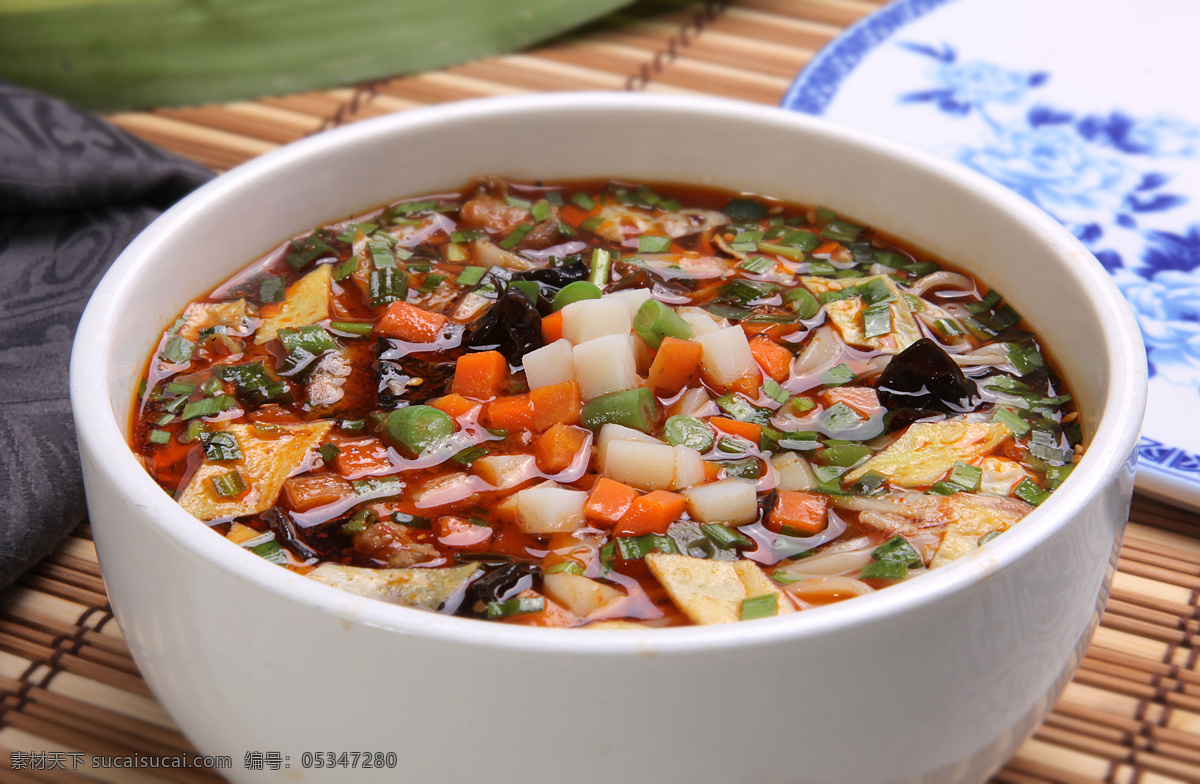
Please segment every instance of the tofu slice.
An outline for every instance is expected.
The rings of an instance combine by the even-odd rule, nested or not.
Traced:
[[[777,605],[779,614],[794,612],[795,608],[757,565],[749,561],[730,562],[693,558],[685,555],[654,552],[646,555],[645,559],[652,573],[664,587],[674,603],[695,624],[706,625],[740,621],[742,601],[769,593],[778,594]]]
[[[287,289],[283,302],[264,305],[260,312],[265,320],[255,333],[255,343],[261,345],[276,338],[280,328],[294,328],[311,325],[329,317],[329,299],[331,291],[332,265],[325,264],[317,267]]]
[[[276,425],[277,433],[260,432],[252,423],[234,423],[224,430],[236,437],[244,457],[239,461],[202,462],[177,499],[181,506],[200,520],[206,521],[261,513],[275,504],[284,481],[306,458],[309,452],[323,442],[333,425],[333,421],[317,421],[298,425]],[[241,496],[225,497],[216,494],[211,479],[235,469],[240,473],[248,491]]]
[[[970,462],[988,454],[1012,435],[1010,429],[1002,423],[976,422],[961,420],[944,420],[911,425],[904,434],[880,453],[843,477],[843,483],[852,483],[869,471],[874,470],[888,477],[894,485],[911,488],[928,486],[939,480],[957,461]]]
[[[239,332],[244,325],[247,317],[247,303],[243,298],[232,302],[216,303],[195,303],[188,305],[183,314],[184,321],[177,334],[193,342],[197,341],[201,330],[219,326],[223,326]]]
[[[349,566],[328,562],[322,564],[307,574],[309,578],[355,594],[402,605],[435,611],[439,609],[467,584],[480,568],[477,563],[445,568],[421,568],[379,569]]]
[[[885,274],[863,278],[831,279],[815,277],[802,277],[801,282],[815,294],[840,290],[877,280],[883,281],[895,297],[888,305],[892,313],[892,331],[887,334],[869,338],[865,336],[861,315],[865,306],[861,297],[855,296],[827,303],[825,307],[826,313],[847,344],[861,348],[875,350],[896,355],[923,336],[907,303],[893,280]]]
[[[978,539],[989,533],[1006,531],[1035,508],[1017,499],[1001,498],[981,494],[957,493],[946,498],[943,504],[944,512],[949,521],[941,543],[930,563],[930,568],[936,568],[970,554],[979,548]]]

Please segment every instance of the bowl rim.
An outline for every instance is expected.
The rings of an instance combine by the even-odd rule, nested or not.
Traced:
[[[161,533],[236,580],[324,614],[401,633],[477,646],[561,653],[617,656],[652,653],[684,653],[797,640],[832,633],[939,602],[990,578],[1024,558],[1088,506],[1122,471],[1131,473],[1145,405],[1147,377],[1145,353],[1132,311],[1095,258],[1056,221],[1011,191],[959,164],[815,117],[725,98],[585,92],[483,98],[405,111],[347,125],[284,146],[249,161],[212,180],[167,210],[125,249],[99,283],[79,323],[70,361],[70,396],[81,453],[106,456],[96,467],[115,491],[141,509]],[[582,108],[616,112],[686,113],[703,116],[736,114],[747,122],[786,128],[795,133],[829,137],[890,158],[902,166],[919,168],[952,186],[970,188],[995,208],[1029,226],[1085,287],[1098,312],[1110,314],[1100,325],[1099,344],[1108,348],[1114,371],[1108,380],[1107,402],[1087,452],[1069,480],[1071,493],[1055,493],[1022,524],[990,544],[986,556],[963,559],[924,576],[848,602],[748,623],[635,630],[611,630],[602,635],[492,623],[437,614],[353,595],[282,569],[213,534],[163,492],[138,463],[128,445],[127,425],[117,421],[107,394],[97,395],[94,379],[109,379],[108,352],[122,299],[136,288],[137,269],[148,264],[172,231],[246,183],[336,152],[341,145],[379,142],[398,133],[426,132],[447,123],[486,121],[490,117],[572,112]],[[264,248],[279,238],[264,238]]]

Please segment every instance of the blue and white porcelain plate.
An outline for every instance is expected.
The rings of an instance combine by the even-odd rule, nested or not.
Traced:
[[[879,134],[958,161],[1011,188],[1062,222],[1095,254],[1133,306],[1146,343],[1151,376],[1149,406],[1139,453],[1138,489],[1200,509],[1200,45],[1200,2],[1185,0],[897,0],[853,26],[830,44],[799,74],[783,101],[783,106]]]

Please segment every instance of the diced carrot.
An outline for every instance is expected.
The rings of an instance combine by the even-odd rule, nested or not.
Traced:
[[[540,598],[544,600],[544,609],[537,612],[516,614],[500,620],[507,622],[522,625],[561,628],[571,627],[580,625],[583,619],[571,613],[568,609],[531,589],[527,589],[519,594],[517,598],[532,599]]]
[[[788,349],[763,336],[758,336],[749,341],[750,350],[754,358],[765,373],[779,383],[790,375],[793,355]]]
[[[760,443],[762,431],[761,425],[722,417],[710,417],[709,422],[712,426],[725,433],[743,438],[756,445]]]
[[[881,408],[876,392],[872,387],[848,386],[828,389],[822,391],[817,395],[827,407],[840,402],[844,403],[862,416],[870,416],[880,412]]]
[[[704,461],[705,476],[705,480],[709,482],[716,481],[720,478],[723,467],[720,462],[712,461]]]
[[[695,385],[699,379],[703,348],[699,343],[665,336],[651,365],[648,378],[648,386],[657,393],[670,395],[675,394],[685,387]]]
[[[812,255],[816,256],[826,254],[832,254],[841,248],[841,246],[838,242],[830,240],[823,243],[812,251]]]
[[[566,381],[558,384],[550,385],[531,390],[529,396],[533,407],[534,429],[540,432],[557,423],[568,425],[578,424],[581,420],[582,401],[579,387],[576,381]]]
[[[534,454],[538,469],[549,474],[556,474],[568,468],[589,440],[589,432],[580,428],[557,423],[540,435],[534,443]]]
[[[632,487],[602,476],[596,480],[584,508],[585,518],[603,528],[612,528],[618,523],[638,496],[638,492]]]
[[[463,396],[480,400],[490,399],[502,393],[507,387],[509,380],[509,367],[507,361],[499,351],[466,352],[457,358],[451,391]]]
[[[456,393],[452,393],[441,397],[429,400],[428,405],[443,411],[452,417],[456,418],[465,414],[472,410],[478,404],[468,400],[460,394]]]
[[[828,498],[823,495],[799,491],[780,490],[778,492],[777,502],[767,517],[767,527],[777,533],[781,533],[788,527],[809,535],[818,533],[825,528],[827,521],[826,517]]]
[[[543,339],[546,344],[562,339],[563,335],[563,318],[562,311],[559,310],[541,318],[541,327]]]
[[[778,324],[766,322],[754,323],[748,321],[744,321],[740,323],[747,337],[764,336],[778,343],[782,337],[796,331],[796,325],[787,323],[783,324]]]
[[[333,473],[289,477],[283,483],[283,491],[290,507],[295,510],[303,512],[314,508],[327,505],[354,494],[354,490],[348,481]]]
[[[349,479],[357,479],[365,476],[382,474],[391,470],[393,465],[388,455],[387,448],[378,438],[369,438],[337,443],[339,450],[334,459],[334,468],[342,476]]]
[[[542,560],[543,571],[560,563],[571,562],[580,567],[586,567],[594,550],[586,544],[575,537],[573,533],[562,533],[551,535],[545,546],[547,551]]]
[[[650,533],[665,533],[670,524],[678,520],[686,510],[686,499],[679,494],[661,490],[655,490],[636,498],[615,528],[615,534],[619,536],[639,536]]]
[[[402,301],[397,301],[390,305],[376,326],[376,331],[383,336],[418,343],[428,343],[436,340],[448,322],[447,316],[414,306]]]
[[[753,400],[757,398],[762,384],[762,378],[761,373],[756,370],[750,374],[718,388],[723,393],[728,393],[741,394]]]
[[[497,397],[484,406],[484,416],[485,426],[492,429],[513,430],[528,430],[532,428],[534,416],[534,409],[528,394]]]

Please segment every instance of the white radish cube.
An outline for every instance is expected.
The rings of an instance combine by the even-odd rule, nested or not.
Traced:
[[[604,298],[575,301],[562,309],[563,318],[562,325],[564,338],[577,345],[608,335],[626,335],[632,330],[632,321],[627,304],[619,299]]]
[[[688,389],[670,405],[667,412],[668,416],[682,415],[702,417],[715,415],[719,414],[719,410],[705,389],[698,387]]]
[[[704,376],[715,384],[724,385],[730,384],[741,378],[758,372],[758,367],[751,352],[746,335],[741,326],[735,326],[698,335],[693,339],[702,345],[701,365]]]
[[[676,309],[676,313],[692,328],[694,338],[700,335],[716,331],[721,328],[720,321],[707,311],[696,307],[681,307]]]
[[[757,497],[754,484],[735,479],[727,479],[689,488],[682,492],[687,499],[688,511],[692,518],[705,523],[717,522],[732,525],[740,525],[752,522],[758,519]]]
[[[543,593],[556,602],[563,605],[577,616],[586,617],[615,601],[624,598],[624,594],[612,587],[586,577],[563,572],[543,575]]]
[[[604,466],[604,474],[610,478],[643,490],[669,489],[674,485],[676,470],[676,447],[664,444],[653,444],[629,440],[617,440],[608,444]]]
[[[558,486],[550,482],[516,492],[517,521],[520,528],[528,534],[550,534],[571,532],[585,525],[583,510],[587,497],[587,493]]]
[[[534,456],[525,454],[514,454],[510,455],[489,455],[475,460],[471,466],[471,471],[498,490],[509,489],[539,475]]]
[[[573,356],[573,347],[570,341],[563,338],[524,355],[523,360],[527,383],[531,390],[564,382],[576,380],[576,375]]]
[[[638,430],[614,423],[606,423],[601,428],[597,440],[597,446],[598,466],[602,472],[606,463],[608,446],[614,441],[623,440],[631,440],[651,444],[664,444],[664,442]]]
[[[781,452],[771,457],[770,462],[776,474],[777,487],[784,490],[809,491],[816,489],[817,481],[814,473],[806,460],[791,452]]]
[[[675,477],[670,489],[680,489],[702,484],[706,481],[706,474],[704,461],[701,455],[697,450],[684,446],[675,446]]]
[[[645,289],[628,289],[626,290],[604,294],[604,299],[611,299],[623,301],[627,304],[631,320],[635,317],[638,310],[644,302],[652,298],[651,290]]]
[[[575,346],[573,350],[573,359],[582,398],[586,401],[604,394],[638,388],[640,380],[636,371],[636,364],[628,334],[613,334],[587,341]]]

